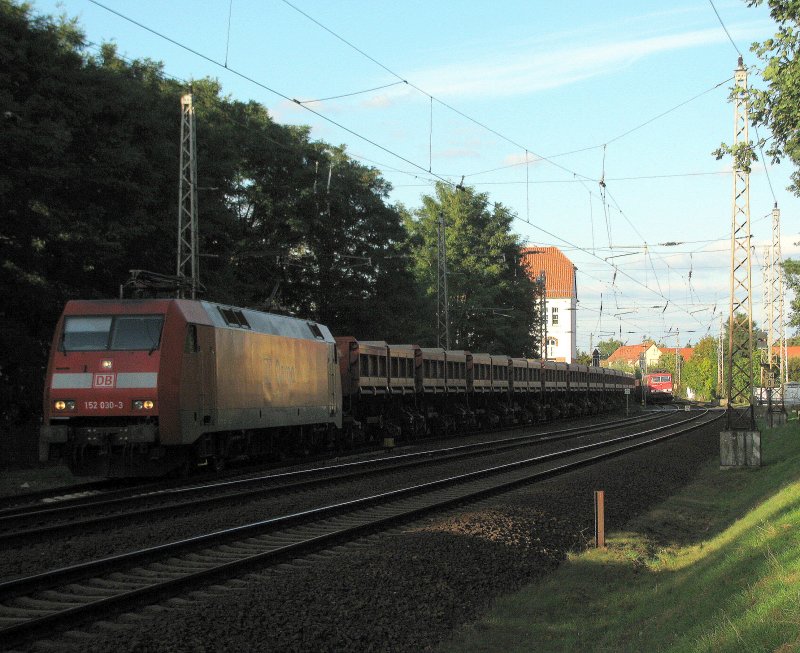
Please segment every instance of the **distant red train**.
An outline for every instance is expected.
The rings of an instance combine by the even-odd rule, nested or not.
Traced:
[[[673,401],[673,380],[672,373],[668,371],[654,371],[644,376],[643,385],[645,393],[646,401],[653,403],[669,402]]]

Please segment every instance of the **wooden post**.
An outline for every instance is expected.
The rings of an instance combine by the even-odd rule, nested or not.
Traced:
[[[605,548],[604,508],[604,490],[594,491],[595,515],[595,540],[596,548]]]

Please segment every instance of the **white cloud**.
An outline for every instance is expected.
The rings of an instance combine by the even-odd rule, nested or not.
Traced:
[[[481,54],[479,58],[421,71],[409,77],[419,86],[435,96],[477,96],[489,94],[496,96],[515,96],[572,84],[588,78],[607,74],[628,66],[640,59],[658,53],[679,50],[726,41],[727,37],[721,29],[715,27],[680,33],[628,40],[618,40],[596,43],[587,43],[585,38],[578,43],[563,41],[558,48],[549,43],[547,48],[541,44],[515,44],[491,55]],[[740,36],[749,31],[740,29]]]

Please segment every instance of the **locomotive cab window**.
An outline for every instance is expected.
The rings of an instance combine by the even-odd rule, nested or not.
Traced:
[[[61,350],[65,352],[74,351],[126,351],[145,350],[151,352],[159,348],[164,315],[120,315],[118,316],[66,316],[64,324],[64,329],[61,342]]]

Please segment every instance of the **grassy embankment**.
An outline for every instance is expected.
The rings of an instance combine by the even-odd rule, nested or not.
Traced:
[[[650,513],[628,524],[625,531],[609,534],[606,550],[591,550],[572,557],[547,579],[497,601],[491,613],[475,624],[461,629],[441,650],[450,652],[565,651],[639,651],[700,652],[800,651],[800,426],[795,418],[783,427],[762,431],[762,468],[757,470],[719,470],[718,459],[711,460],[692,484]]]

